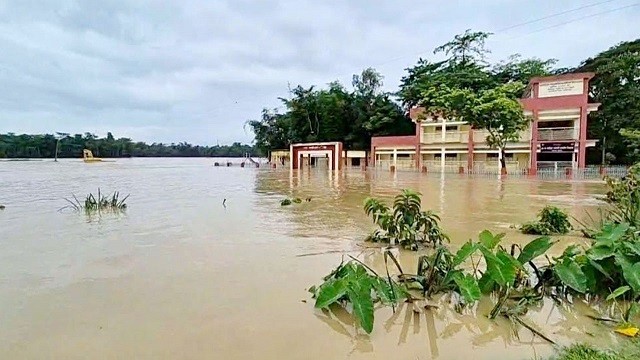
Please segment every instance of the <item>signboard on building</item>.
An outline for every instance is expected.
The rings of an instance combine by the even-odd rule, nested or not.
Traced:
[[[561,96],[575,95],[579,95],[583,94],[584,90],[584,85],[583,80],[570,80],[566,81],[561,81],[541,83],[539,84],[538,95],[539,98],[543,98]]]
[[[576,149],[576,143],[539,143],[538,146],[537,152],[552,153],[573,153]]]

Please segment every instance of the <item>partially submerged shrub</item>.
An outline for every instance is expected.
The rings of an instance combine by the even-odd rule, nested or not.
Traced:
[[[371,241],[398,244],[408,249],[417,250],[419,244],[431,244],[435,246],[449,241],[449,237],[443,232],[439,225],[440,219],[436,214],[430,211],[421,211],[421,194],[410,190],[404,189],[402,193],[396,196],[392,208],[377,199],[369,198],[365,200],[364,209],[367,215],[372,216],[374,223],[380,228],[367,238]]]
[[[287,206],[292,204],[292,201],[290,199],[286,198],[287,199],[283,199],[280,203],[281,206]]]
[[[542,338],[554,342],[521,319],[529,308],[548,296],[559,302],[571,302],[573,297],[585,297],[590,300],[615,301],[617,305],[610,309],[620,315],[622,327],[615,330],[628,336],[637,329],[629,324],[640,311],[640,233],[627,223],[615,224],[608,223],[601,227],[589,246],[581,247],[574,245],[568,246],[559,257],[550,258],[546,252],[556,243],[546,236],[533,239],[523,247],[516,244],[506,247],[501,244],[505,234],[494,234],[486,230],[480,233],[477,241],[468,241],[454,255],[445,244],[439,243],[432,252],[419,258],[416,274],[405,274],[396,259],[388,250],[384,251],[385,266],[389,257],[396,264],[399,274],[392,278],[387,268],[387,279],[382,278],[356,259],[346,265],[341,264],[324,279],[324,284],[310,290],[316,298],[316,307],[325,308],[335,303],[343,305],[350,304],[362,327],[369,333],[373,326],[373,303],[377,301],[390,305],[404,298],[411,302],[442,293],[451,295],[457,309],[474,304],[484,293],[496,301],[488,316],[492,318],[503,316],[525,327]],[[381,228],[375,235],[415,245],[419,235],[405,237],[407,232],[422,234],[429,233],[417,225],[425,215],[419,208],[419,195],[405,190],[395,199],[393,212],[379,200],[368,199],[364,208]],[[557,212],[549,210],[542,218],[554,232],[568,230],[566,216],[556,216]],[[380,290],[380,282],[384,282],[386,291]]]
[[[91,193],[86,196],[84,202],[80,202],[74,194],[73,197],[74,201],[64,198],[70,205],[70,207],[77,211],[84,211],[88,213],[107,211],[124,211],[127,207],[126,201],[130,195],[125,196],[124,198],[120,198],[120,193],[116,191],[112,194],[108,196],[101,193],[99,188],[96,195]]]
[[[520,229],[524,234],[543,235],[566,234],[572,229],[568,216],[565,212],[558,208],[553,206],[545,206],[538,215],[539,217],[538,221],[523,224]]]
[[[332,305],[337,304],[343,306],[349,303],[352,307],[352,311],[359,324],[368,334],[372,332],[374,320],[374,302],[381,302],[386,305],[392,305],[407,296],[407,291],[390,278],[385,279],[378,275],[374,271],[355,260],[346,263],[342,263],[328,275],[324,278],[324,282],[316,288],[315,286],[309,289],[316,299],[315,308],[328,308]]]
[[[633,227],[637,228],[640,223],[640,164],[636,164],[629,168],[628,175],[620,179],[616,179],[608,177],[606,179],[608,190],[606,197],[606,201],[612,206],[609,210],[609,220],[615,223],[626,223]]]
[[[292,204],[293,203],[299,204],[302,203],[302,199],[297,197],[292,199],[288,198],[283,199],[280,203],[281,206],[287,206]]]

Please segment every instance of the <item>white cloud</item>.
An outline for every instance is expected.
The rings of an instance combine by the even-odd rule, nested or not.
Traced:
[[[112,133],[146,141],[212,143],[251,140],[242,128],[245,120],[259,117],[261,108],[279,106],[278,96],[286,96],[287,84],[321,85],[337,79],[348,85],[352,74],[372,65],[384,74],[387,88],[394,91],[406,67],[412,65],[419,56],[430,57],[433,48],[468,28],[493,31],[585,5],[580,0],[523,2],[501,0],[473,1],[383,1],[361,0],[308,1],[186,0],[181,2],[118,0],[94,2],[66,0],[10,0],[0,2],[0,132],[49,132],[54,131]],[[514,53],[545,58],[558,58],[561,65],[570,66],[621,41],[640,37],[638,22],[640,6],[583,19],[596,13],[631,4],[633,0],[617,0],[498,33],[488,44],[497,60]],[[542,32],[535,30],[576,19],[580,20]]]

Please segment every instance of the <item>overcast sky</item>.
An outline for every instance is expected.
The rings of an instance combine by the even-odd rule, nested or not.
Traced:
[[[490,0],[445,1],[371,0],[330,1],[200,0],[152,1],[132,0],[0,0],[0,132],[39,133],[58,131],[76,133],[92,132],[104,136],[110,130],[115,136],[150,142],[188,142],[207,145],[252,141],[252,134],[242,128],[246,120],[259,118],[262,107],[279,107],[278,96],[287,96],[287,85],[325,84],[336,79],[348,85],[352,75],[371,65],[383,73],[387,90],[395,91],[405,68],[414,64],[419,56],[433,58],[432,49],[469,28],[497,33],[488,44],[494,61],[513,53],[560,60],[558,66],[575,66],[582,60],[619,42],[640,37],[640,2],[636,0],[548,0],[526,1]]]

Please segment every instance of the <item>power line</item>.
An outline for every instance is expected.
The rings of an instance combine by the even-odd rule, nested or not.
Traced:
[[[612,2],[617,0],[607,0],[603,1],[567,10],[561,12],[555,13],[539,18],[525,22],[513,25],[500,29],[496,30],[496,33],[504,32],[504,31],[542,21],[548,19],[567,14],[572,12],[577,11]]]
[[[569,24],[575,22],[584,20],[590,18],[613,12],[622,10],[640,5],[640,2],[604,11],[588,15],[578,18],[564,22],[553,25],[532,31],[518,36],[512,37],[512,38],[524,36],[540,32],[546,30],[558,27]]]

